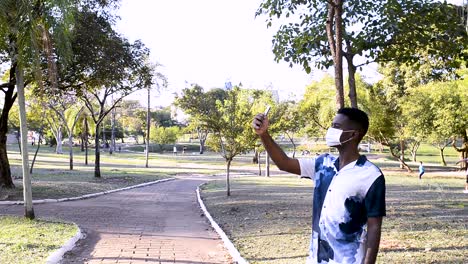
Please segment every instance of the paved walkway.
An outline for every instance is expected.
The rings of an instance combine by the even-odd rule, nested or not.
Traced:
[[[220,263],[231,263],[229,256],[217,234],[213,231],[198,205],[195,191],[197,186],[205,181],[203,178],[191,177],[186,177],[145,187],[115,193],[85,200],[58,203],[40,204],[34,206],[36,217],[63,219],[77,223],[87,235],[85,239],[80,241],[75,249],[66,255],[62,263],[205,263],[209,264]],[[24,206],[0,206],[0,214],[23,214]]]

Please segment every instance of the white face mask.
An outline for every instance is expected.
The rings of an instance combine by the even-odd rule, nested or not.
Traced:
[[[353,137],[350,138],[342,142],[341,143],[340,138],[343,132],[350,132],[355,130],[353,130],[343,131],[343,130],[330,127],[327,132],[325,137],[327,146],[332,147],[338,146],[351,140]]]

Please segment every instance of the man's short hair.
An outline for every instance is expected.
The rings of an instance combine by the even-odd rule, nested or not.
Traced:
[[[348,119],[354,122],[359,125],[364,133],[362,136],[363,138],[366,133],[367,133],[369,125],[369,119],[367,114],[363,111],[356,108],[349,108],[345,107],[338,110],[337,114],[342,114],[348,117]]]

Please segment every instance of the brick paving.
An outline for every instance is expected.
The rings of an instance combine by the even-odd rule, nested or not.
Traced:
[[[104,263],[205,263],[209,264],[222,263],[232,263],[229,256],[217,234],[213,231],[198,205],[195,191],[197,186],[205,181],[201,178],[191,177],[186,177],[145,187],[115,193],[84,200],[58,203],[39,204],[34,206],[36,217],[45,218],[61,219],[77,223],[86,234],[86,238],[79,241],[77,247],[66,255],[61,263],[87,263],[91,264]],[[23,214],[23,206],[0,206],[0,214]]]

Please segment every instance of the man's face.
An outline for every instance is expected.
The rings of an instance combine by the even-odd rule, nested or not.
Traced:
[[[338,129],[343,130],[343,133],[341,134],[340,141],[342,142],[349,141],[347,140],[353,141],[357,140],[359,132],[359,128],[354,122],[350,121],[348,117],[345,115],[341,114],[337,114],[333,120],[331,127]],[[350,138],[353,138],[353,140],[350,140]]]

